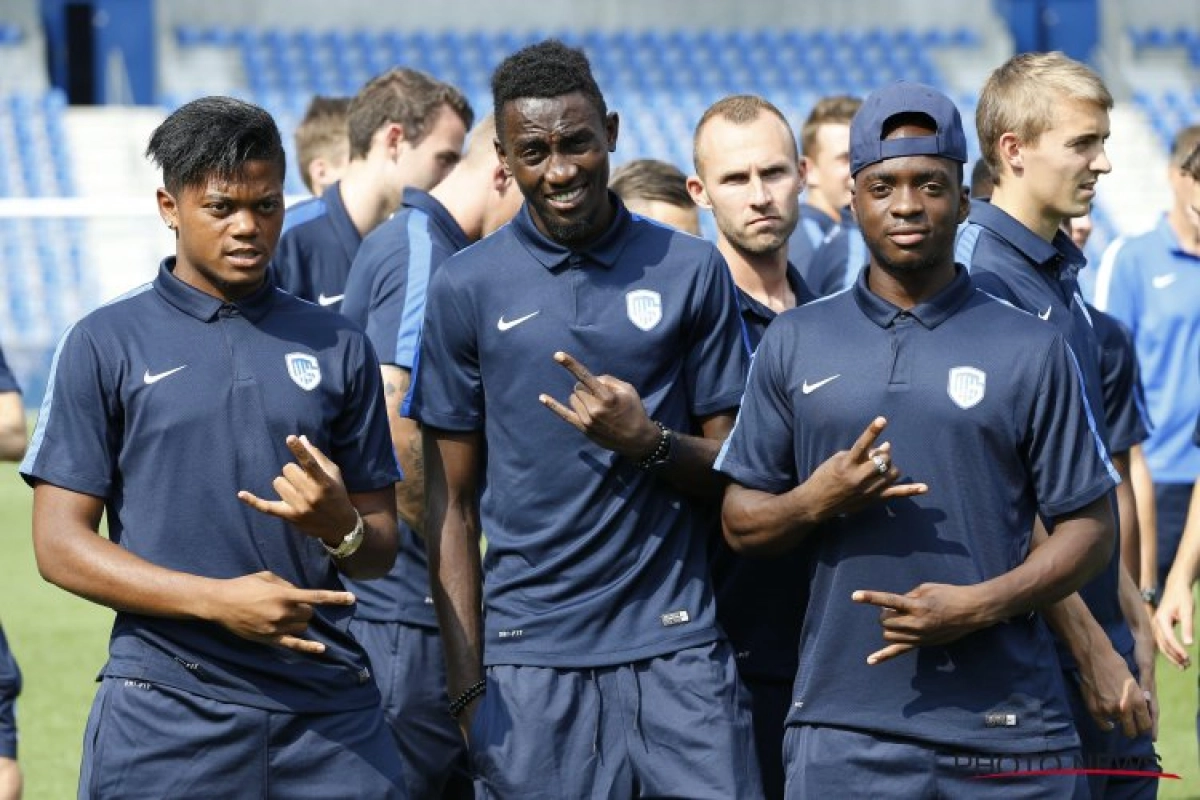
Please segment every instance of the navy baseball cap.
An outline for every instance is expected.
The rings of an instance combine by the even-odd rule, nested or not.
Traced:
[[[850,135],[850,155],[851,175],[870,165],[886,159],[905,156],[926,155],[945,157],[965,164],[967,160],[967,147],[960,114],[953,102],[941,92],[927,85],[902,81],[897,81],[870,94],[852,120]],[[933,120],[937,133],[932,136],[884,139],[884,131],[889,120],[897,115],[911,113],[924,114]]]

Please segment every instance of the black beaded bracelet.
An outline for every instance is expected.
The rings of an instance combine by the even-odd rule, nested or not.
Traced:
[[[485,693],[487,687],[487,683],[486,679],[482,679],[469,687],[456,698],[449,703],[448,709],[451,716],[457,719],[469,704],[476,698]]]
[[[646,470],[665,463],[670,453],[672,441],[671,431],[661,422],[653,420],[654,424],[659,428],[660,434],[655,450],[636,464],[639,469]]]

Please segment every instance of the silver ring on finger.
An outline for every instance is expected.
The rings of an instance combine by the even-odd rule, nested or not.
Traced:
[[[890,467],[887,458],[880,454],[873,454],[871,458],[876,468],[877,472],[881,475],[886,474]]]

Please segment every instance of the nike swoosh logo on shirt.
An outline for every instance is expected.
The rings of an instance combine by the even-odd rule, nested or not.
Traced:
[[[506,331],[526,321],[539,314],[539,310],[510,321],[505,319],[503,314],[497,323],[497,327],[500,332]]]
[[[344,294],[335,295],[331,296],[327,296],[322,293],[318,295],[318,304],[322,306],[329,306],[338,303],[344,298]]]
[[[802,386],[802,393],[806,395],[810,394],[823,386],[840,377],[840,374],[837,374],[811,384],[805,381]]]
[[[147,369],[143,376],[144,383],[148,385],[155,383],[186,368],[188,365],[183,365],[167,371],[155,374],[153,374]]]
[[[1174,273],[1170,273],[1163,275],[1159,275],[1152,278],[1152,285],[1157,289],[1165,289],[1174,283],[1177,279],[1177,275]]]
[[[1047,308],[1044,312],[1037,312],[1037,316],[1044,321],[1047,321],[1050,317],[1052,310],[1052,306]]]

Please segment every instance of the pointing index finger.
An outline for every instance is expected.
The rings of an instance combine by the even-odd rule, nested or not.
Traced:
[[[887,425],[887,421],[882,415],[874,418],[853,445],[850,450],[851,455],[857,460],[865,461],[872,446]]]
[[[858,590],[852,593],[852,600],[858,603],[874,605],[883,608],[906,612],[911,610],[913,606],[909,598],[904,596],[891,593],[866,590]]]
[[[601,392],[606,390],[602,382],[597,379],[583,364],[567,353],[562,351],[557,351],[554,355],[554,360],[569,371],[581,384],[594,394]]]

